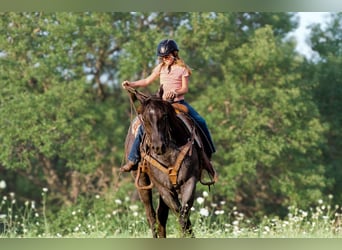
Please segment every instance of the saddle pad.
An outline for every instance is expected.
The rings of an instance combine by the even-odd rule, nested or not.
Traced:
[[[135,117],[133,121],[131,123],[131,130],[132,134],[136,137],[138,132],[139,126],[140,128],[141,123],[140,119],[137,117],[139,116]]]

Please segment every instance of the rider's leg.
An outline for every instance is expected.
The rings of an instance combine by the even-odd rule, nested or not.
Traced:
[[[138,132],[133,143],[130,151],[128,156],[128,160],[125,165],[120,168],[120,171],[125,172],[129,172],[140,160],[140,144],[142,140],[143,134],[143,126],[140,125],[138,131]]]

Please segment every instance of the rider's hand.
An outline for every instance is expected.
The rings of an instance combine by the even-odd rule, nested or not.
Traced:
[[[172,100],[176,98],[177,97],[177,93],[175,91],[171,91],[166,93],[165,92],[164,98],[167,100]]]
[[[122,86],[125,90],[127,86],[128,88],[130,84],[129,85],[129,81],[125,80],[126,81],[122,82]]]

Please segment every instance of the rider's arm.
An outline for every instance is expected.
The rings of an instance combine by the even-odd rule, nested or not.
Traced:
[[[147,78],[131,82],[128,81],[124,81],[123,83],[123,87],[126,86],[132,87],[134,88],[141,87],[145,87],[149,85],[151,83],[158,78],[159,74],[157,73],[159,72],[153,71]]]
[[[180,95],[183,95],[187,93],[188,91],[188,85],[189,77],[187,76],[182,76],[182,81],[181,88],[175,90],[175,93],[178,95],[176,96]]]

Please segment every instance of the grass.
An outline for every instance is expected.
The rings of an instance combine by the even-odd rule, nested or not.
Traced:
[[[37,205],[36,201],[27,201],[22,204],[18,204],[14,192],[0,197],[0,238],[151,238],[151,234],[147,224],[142,204],[138,201],[133,202],[127,197],[118,198],[113,193],[102,197],[98,195],[91,198],[80,200],[75,205],[68,207],[63,207],[53,213],[48,208],[48,190],[43,188],[41,203]],[[342,236],[342,229],[340,224],[341,212],[340,205],[331,205],[332,195],[325,201],[319,200],[316,205],[307,210],[303,210],[294,206],[289,207],[287,216],[281,220],[278,216],[270,217],[265,216],[260,223],[256,224],[252,219],[248,218],[234,207],[230,209],[224,200],[217,204],[210,202],[209,194],[204,191],[201,196],[197,198],[193,207],[191,217],[196,238],[337,238]],[[168,237],[175,238],[180,236],[178,224],[174,215],[170,213],[168,224]]]

